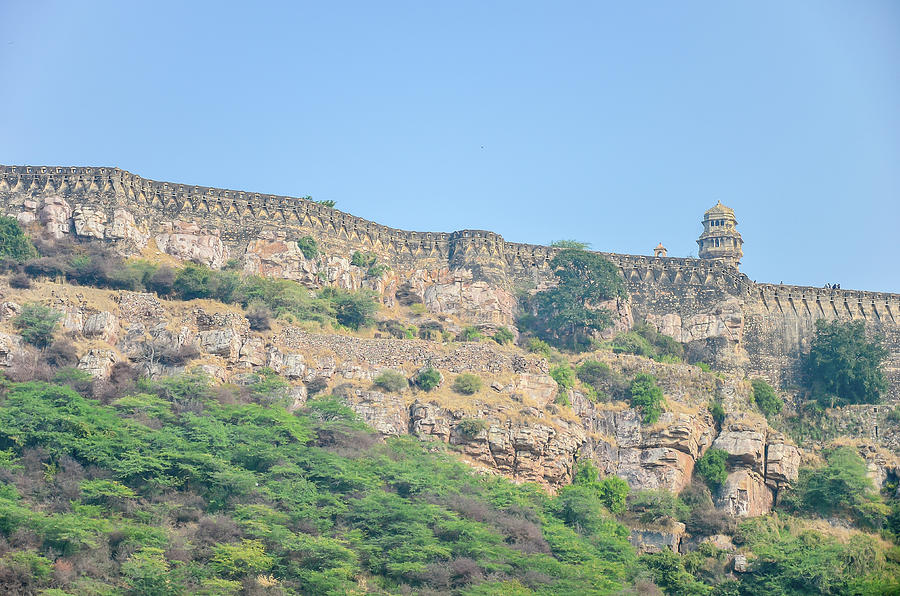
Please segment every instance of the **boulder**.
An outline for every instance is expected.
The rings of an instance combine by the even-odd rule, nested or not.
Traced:
[[[764,418],[751,414],[743,413],[729,415],[723,423],[721,432],[714,442],[712,447],[724,450],[729,454],[728,461],[731,466],[746,466],[762,474],[764,470],[764,457],[767,434],[767,424]]]
[[[679,549],[685,530],[685,524],[678,522],[671,522],[671,527],[655,529],[632,529],[629,538],[631,543],[639,553],[653,553],[660,552],[667,549],[677,553]]]
[[[757,516],[766,514],[771,510],[773,503],[773,494],[767,486],[763,477],[753,470],[744,468],[731,472],[720,489],[716,502],[717,508],[731,515],[739,517]]]
[[[38,212],[38,219],[45,229],[48,235],[56,239],[60,239],[69,233],[71,227],[70,220],[72,214],[72,210],[69,204],[61,197],[47,197],[43,199],[42,204]]]
[[[160,250],[174,257],[184,261],[195,261],[213,268],[222,268],[228,257],[228,250],[220,237],[219,230],[202,228],[195,223],[176,220],[161,226],[164,231],[155,237],[156,243]]]
[[[116,316],[106,310],[89,316],[84,323],[83,332],[86,337],[97,337],[107,342],[112,344],[116,343],[119,331],[119,325]]]
[[[113,350],[91,349],[80,358],[77,368],[84,370],[96,378],[107,378],[112,368],[120,359]]]
[[[383,435],[400,435],[408,433],[410,416],[409,409],[401,396],[397,395],[387,394],[376,391],[367,391],[359,389],[354,389],[342,393],[350,408],[354,410],[367,424]]]
[[[75,232],[78,236],[99,239],[103,239],[105,236],[107,216],[103,210],[97,208],[84,205],[79,205],[73,210],[72,217]]]
[[[770,433],[766,450],[766,460],[765,471],[766,483],[772,488],[782,488],[788,486],[798,478],[801,457],[799,449],[795,446],[787,442],[785,437],[779,433]]]
[[[281,375],[291,379],[304,379],[307,369],[303,355],[298,353],[284,353],[273,347],[269,352],[267,358],[267,365]]]

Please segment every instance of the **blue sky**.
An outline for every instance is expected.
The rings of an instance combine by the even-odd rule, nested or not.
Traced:
[[[598,250],[646,254],[661,240],[677,257],[695,254],[702,212],[719,200],[735,209],[746,245],[742,270],[755,280],[900,292],[900,3],[895,1],[601,2],[124,2],[1,0],[0,5],[0,164],[114,165],[153,179],[336,200],[340,209],[398,228],[421,230],[491,229],[511,241],[545,243],[565,237],[587,241]]]

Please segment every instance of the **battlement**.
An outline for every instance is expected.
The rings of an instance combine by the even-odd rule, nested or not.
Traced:
[[[449,233],[409,231],[388,227],[303,198],[150,180],[118,168],[57,166],[0,166],[0,195],[77,197],[89,202],[112,205],[138,205],[152,212],[159,212],[169,217],[185,215],[229,221],[238,226],[285,224],[318,230],[323,234],[400,259],[414,259],[427,254],[453,260],[468,259],[491,260],[503,265],[514,278],[536,270],[545,270],[559,249],[548,246],[508,242],[499,234],[485,230],[461,230]],[[658,257],[600,252],[620,267],[628,284],[687,285],[719,288],[733,295],[761,299],[769,309],[802,308],[823,313],[837,312],[841,316],[874,317],[900,321],[900,295],[883,293],[754,283],[728,262],[696,258]]]

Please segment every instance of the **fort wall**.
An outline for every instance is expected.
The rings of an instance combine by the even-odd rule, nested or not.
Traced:
[[[516,289],[539,287],[551,278],[548,265],[558,249],[545,246],[508,242],[496,233],[482,230],[463,230],[450,233],[405,231],[377,224],[306,199],[149,180],[117,168],[42,166],[0,166],[0,202],[8,213],[15,213],[29,203],[48,197],[60,197],[71,203],[108,211],[125,208],[149,227],[151,233],[175,220],[191,222],[216,232],[237,256],[257,237],[274,234],[290,241],[311,234],[327,252],[349,256],[355,250],[375,252],[381,261],[400,271],[449,272],[467,270],[473,278],[510,293]],[[762,375],[776,383],[789,383],[796,369],[799,355],[809,344],[817,319],[862,319],[872,331],[883,334],[891,354],[887,369],[893,381],[892,394],[897,397],[900,380],[900,294],[755,283],[732,266],[711,260],[602,253],[620,267],[626,281],[635,315],[652,322],[687,345],[696,355],[723,366]]]

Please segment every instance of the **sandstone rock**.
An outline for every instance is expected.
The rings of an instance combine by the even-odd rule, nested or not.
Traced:
[[[119,359],[115,352],[111,350],[91,349],[80,358],[77,368],[86,371],[96,378],[107,378],[113,366]]]
[[[84,323],[83,332],[86,337],[98,337],[109,343],[116,343],[119,330],[119,326],[117,318],[111,313],[107,311],[103,311],[89,316]]]
[[[38,219],[44,227],[48,235],[54,238],[60,239],[70,232],[70,219],[72,214],[72,210],[66,199],[51,196],[43,199],[41,207],[38,213]]]
[[[650,529],[632,529],[629,540],[639,553],[655,553],[667,549],[677,553],[679,549],[685,529],[685,524],[678,522],[673,522],[670,528]]]
[[[450,422],[445,414],[440,408],[433,404],[422,403],[417,400],[412,405],[409,410],[410,426],[411,433],[421,437],[430,436],[437,438],[444,442],[448,442],[450,435]]]
[[[767,433],[767,424],[764,418],[749,413],[738,413],[727,416],[722,426],[722,431],[713,443],[714,448],[722,449],[729,454],[728,461],[733,466],[748,466],[760,474],[764,472],[764,456]]]
[[[712,443],[712,421],[700,416],[691,416],[682,413],[664,412],[654,426],[657,430],[650,431],[642,442],[643,445],[650,447],[667,447],[681,451],[695,459]]]
[[[144,249],[148,244],[150,236],[149,232],[136,224],[134,217],[131,212],[123,209],[115,209],[113,216],[113,220],[111,224],[106,227],[106,239],[124,241],[129,243],[139,251]]]
[[[733,568],[736,573],[746,573],[748,570],[748,564],[747,555],[739,554],[734,556],[733,563]]]
[[[60,325],[64,332],[82,333],[85,321],[86,314],[82,308],[75,306],[67,305],[62,308],[62,318],[60,322]]]
[[[695,460],[689,455],[679,450],[668,448],[619,448],[618,464],[615,473],[626,480],[634,490],[664,488],[674,492],[679,492],[690,482]]]
[[[773,503],[773,496],[761,475],[751,469],[740,469],[730,473],[720,490],[716,503],[716,507],[731,515],[740,517],[764,515],[771,510]]]
[[[0,366],[7,367],[11,365],[16,354],[22,351],[23,345],[22,340],[20,336],[0,333]]]
[[[160,250],[181,260],[198,262],[213,268],[220,268],[226,261],[228,257],[228,250],[219,236],[219,231],[215,229],[203,229],[195,223],[176,221],[163,225],[164,232],[156,235],[155,240]]]
[[[22,309],[21,305],[11,301],[7,301],[0,304],[0,320],[6,320],[10,319],[14,317],[20,313]]]
[[[259,337],[248,337],[241,345],[238,358],[240,363],[251,366],[262,366],[266,364],[267,360],[267,356],[265,348],[265,343],[263,339]]]
[[[410,413],[402,397],[374,391],[355,390],[343,392],[342,395],[352,409],[368,424],[383,435],[400,435],[409,433]]]
[[[772,488],[782,488],[788,486],[798,478],[800,462],[800,452],[798,448],[786,442],[785,437],[779,433],[771,433],[768,438],[768,444],[766,448],[766,462],[765,469],[766,483]]]
[[[303,379],[307,369],[303,355],[298,353],[283,353],[276,348],[272,348],[268,354],[267,361],[267,365],[281,375],[291,379]]]
[[[210,354],[221,356],[231,363],[234,363],[238,361],[242,344],[242,339],[239,334],[232,329],[220,329],[216,330],[203,331],[198,334],[199,345],[202,350]]]
[[[72,218],[75,232],[78,236],[99,239],[103,239],[105,235],[107,217],[105,212],[101,209],[83,205],[75,207],[72,214]]]
[[[455,270],[453,279],[448,283],[436,283],[424,290],[424,302],[429,311],[436,313],[451,314],[480,323],[494,323],[508,325],[513,323],[516,306],[516,300],[512,292],[493,286],[485,281],[474,281],[471,270]]]
[[[288,240],[284,238],[278,238],[271,234],[267,234],[263,237],[255,239],[250,242],[243,257],[243,268],[246,273],[284,279],[290,279],[311,286],[319,285],[318,275],[319,267],[316,260],[306,259],[295,240]]]

